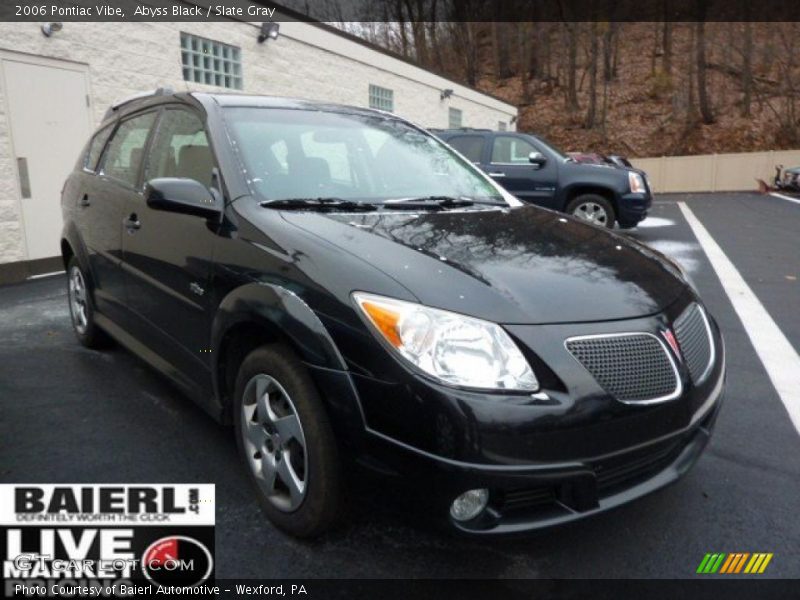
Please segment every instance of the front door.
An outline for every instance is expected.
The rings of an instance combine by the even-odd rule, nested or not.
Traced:
[[[489,158],[490,162],[484,168],[489,175],[510,192],[522,200],[550,208],[554,208],[558,167],[553,159],[549,159],[542,165],[531,164],[528,156],[533,152],[539,152],[538,148],[520,135],[494,135]]]
[[[123,236],[123,255],[128,304],[141,320],[143,343],[149,345],[195,383],[203,383],[209,372],[210,357],[209,284],[213,248],[218,224],[205,218],[148,208],[144,196],[139,195],[130,199],[126,208],[128,218],[138,223],[138,227]],[[168,108],[162,112],[145,164],[144,181],[162,177],[191,178],[209,186],[212,182],[213,159],[202,119],[192,110],[180,108]]]
[[[27,259],[32,260],[59,256],[62,223],[60,203],[60,191],[91,131],[91,117],[88,103],[86,70],[83,66],[55,61],[39,64],[36,60],[4,53],[0,59],[2,63],[3,88],[6,98],[13,151],[19,184],[22,221]]]

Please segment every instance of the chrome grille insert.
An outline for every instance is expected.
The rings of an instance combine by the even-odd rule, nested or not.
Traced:
[[[573,356],[594,378],[603,389],[620,401],[626,403],[649,404],[668,401],[678,397],[682,392],[682,385],[675,362],[664,343],[653,334],[641,332],[572,337],[565,341],[565,347]]]
[[[710,373],[715,357],[715,351],[709,322],[704,310],[696,303],[691,303],[675,321],[673,326],[677,340],[693,381],[696,385],[702,383]]]

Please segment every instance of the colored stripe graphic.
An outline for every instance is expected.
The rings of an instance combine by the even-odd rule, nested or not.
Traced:
[[[761,564],[759,568],[758,573],[763,573],[765,570],[768,564],[771,560],[773,556],[773,553],[767,553],[764,560]]]
[[[716,573],[726,556],[726,553],[714,553],[712,554],[706,554],[703,560],[697,570],[697,573],[710,574]]]
[[[697,569],[695,573],[705,573],[705,569],[712,555],[710,553],[706,553],[704,557]]]
[[[773,557],[773,553],[706,553],[696,571],[699,574],[737,574],[741,573],[750,574],[762,574]]]
[[[737,562],[735,573],[740,573],[747,559],[750,555],[750,553],[743,553],[741,559]]]
[[[721,568],[719,573],[728,573],[732,566],[735,562],[739,555],[734,553],[730,553]]]
[[[722,568],[718,571],[721,573],[727,573],[729,568],[730,568],[731,564],[736,558],[739,554],[729,554],[728,557],[722,565]]]

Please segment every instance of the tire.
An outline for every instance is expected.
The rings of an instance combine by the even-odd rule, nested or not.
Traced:
[[[565,212],[582,220],[588,222],[611,229],[613,229],[616,218],[614,209],[611,203],[603,196],[596,194],[581,194],[572,200],[566,208]]]
[[[234,402],[234,422],[238,448],[263,510],[272,523],[280,529],[298,538],[316,537],[334,526],[341,514],[343,486],[337,444],[322,401],[306,369],[291,349],[283,344],[271,344],[256,349],[244,359],[236,379]]]
[[[95,323],[95,310],[93,306],[91,289],[89,284],[90,280],[81,267],[76,257],[72,256],[68,262],[67,271],[67,283],[68,301],[73,329],[78,340],[85,347],[95,349],[106,347],[109,343],[109,337]]]

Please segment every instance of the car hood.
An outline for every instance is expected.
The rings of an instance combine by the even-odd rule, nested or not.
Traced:
[[[422,303],[497,322],[534,324],[612,320],[641,317],[659,312],[676,299],[686,288],[674,266],[646,246],[554,212],[533,207],[508,209],[472,210],[412,213],[403,211],[356,214],[305,212],[283,212],[285,220],[371,264],[401,284]]]

